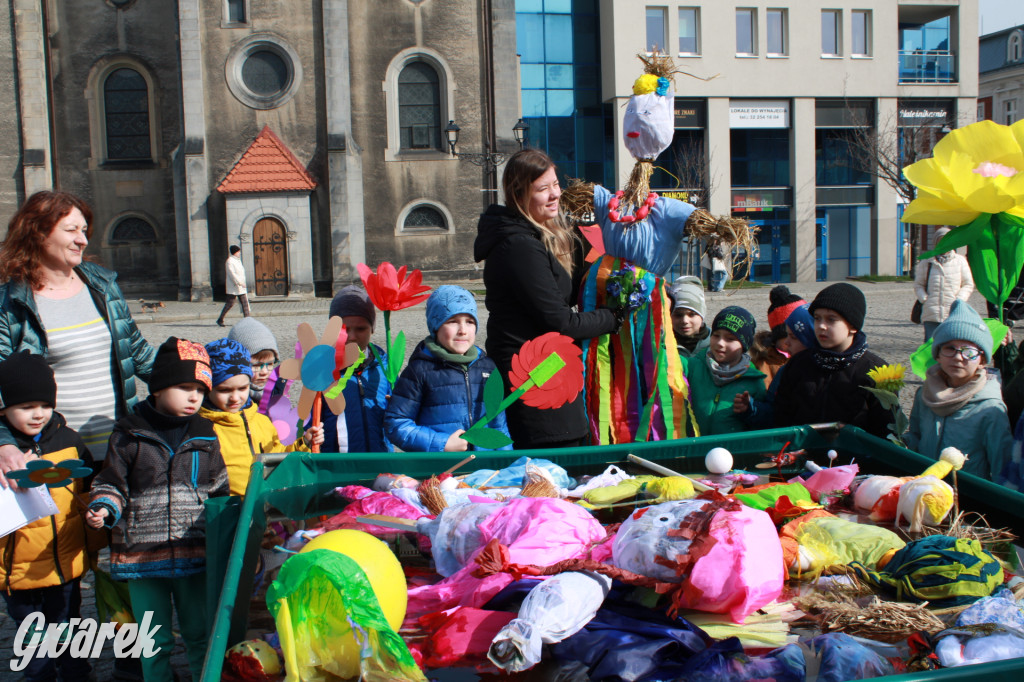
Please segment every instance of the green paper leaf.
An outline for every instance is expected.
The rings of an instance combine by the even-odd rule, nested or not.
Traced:
[[[387,350],[388,354],[387,360],[388,362],[387,372],[390,383],[394,385],[400,373],[405,357],[406,339],[404,330],[398,333],[392,346]]]
[[[990,224],[991,214],[982,213],[972,222],[962,226],[952,228],[935,246],[932,250],[919,254],[920,259],[927,258],[966,246],[970,245],[978,240]]]
[[[504,384],[500,373],[493,370],[485,383],[483,393],[486,415],[497,415],[500,410],[501,403],[504,398]]]
[[[872,394],[877,398],[884,408],[891,410],[894,407],[899,407],[899,401],[898,396],[889,391],[864,386],[863,389],[870,392]]]
[[[474,427],[460,436],[468,442],[477,447],[494,450],[511,444],[512,440],[499,430],[485,427]]]
[[[334,386],[324,393],[326,398],[331,399],[336,398],[342,391],[355,371],[362,363],[365,358],[364,352],[360,349],[358,358],[354,363],[347,367],[345,372],[341,376],[338,381]]]
[[[552,353],[528,373],[530,377],[537,386],[542,386],[556,374],[560,370],[565,366],[565,361],[556,353]]]

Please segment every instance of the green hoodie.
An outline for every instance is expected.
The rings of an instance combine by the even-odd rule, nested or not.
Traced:
[[[765,375],[751,364],[743,375],[722,386],[717,386],[713,381],[706,359],[706,353],[700,353],[692,357],[684,359],[684,372],[689,384],[690,394],[689,398],[700,432],[701,436],[731,433],[748,430],[745,420],[742,416],[735,414],[732,409],[734,396],[745,391],[749,392],[752,400],[764,400],[768,396],[764,381]]]

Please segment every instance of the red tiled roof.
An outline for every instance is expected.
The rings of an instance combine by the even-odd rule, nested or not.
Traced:
[[[316,182],[288,148],[266,125],[246,151],[217,188],[220,193],[232,193],[295,191],[311,190],[316,187]]]

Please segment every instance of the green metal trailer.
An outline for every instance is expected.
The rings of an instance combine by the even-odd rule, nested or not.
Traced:
[[[266,477],[263,463],[254,463],[246,496],[207,501],[207,580],[211,635],[203,675],[204,682],[220,680],[225,651],[244,637],[257,557],[270,509],[296,521],[336,513],[345,505],[331,493],[335,487],[360,483],[367,485],[381,472],[402,473],[419,479],[435,475],[448,466],[441,453],[358,453],[326,454],[290,453]],[[631,471],[637,468],[626,460],[630,453],[684,473],[704,473],[704,457],[710,448],[721,445],[732,452],[736,468],[749,468],[783,449],[806,449],[808,456],[822,464],[829,449],[836,450],[843,465],[854,458],[864,474],[917,475],[934,461],[871,435],[855,427],[827,424],[659,442],[530,451],[529,456],[553,460],[574,475],[593,473],[611,463]],[[974,476],[962,473],[957,476],[961,508],[982,513],[993,527],[1009,527],[1020,537],[1024,532],[1024,495]],[[1024,680],[1024,658],[1015,660],[888,677],[892,682],[970,680],[984,676],[987,682]],[[476,452],[473,468],[503,468],[516,456],[508,451]]]

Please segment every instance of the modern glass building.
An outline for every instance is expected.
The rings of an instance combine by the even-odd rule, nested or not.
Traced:
[[[599,0],[516,0],[517,50],[519,54],[523,119],[529,126],[527,145],[545,150],[556,163],[563,178],[574,177],[614,187],[614,149],[611,105],[603,101],[601,90],[601,47],[599,13]]]

